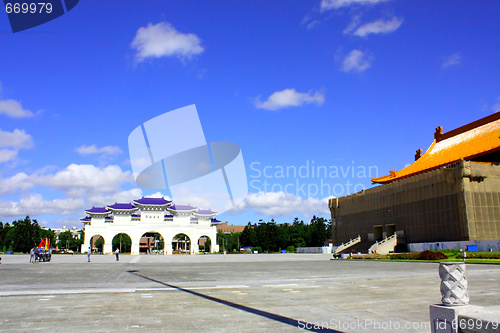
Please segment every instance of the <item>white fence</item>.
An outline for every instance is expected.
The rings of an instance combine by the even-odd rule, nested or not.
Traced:
[[[456,250],[465,249],[465,246],[475,245],[478,247],[478,251],[483,252],[487,252],[492,251],[496,252],[500,251],[500,240],[482,240],[480,241],[465,241],[443,242],[417,243],[410,243],[408,247],[410,252],[421,252],[427,250]]]
[[[328,246],[324,246],[322,247],[298,247],[296,252],[299,253],[332,253],[332,248]]]

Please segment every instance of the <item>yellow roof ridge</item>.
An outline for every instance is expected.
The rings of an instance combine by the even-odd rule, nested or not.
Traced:
[[[471,159],[480,156],[485,155],[500,149],[500,111],[491,115],[465,125],[445,133],[441,132],[443,127],[439,126],[434,134],[434,140],[423,156],[418,149],[415,157],[416,161],[407,167],[399,171],[395,171],[391,170],[389,175],[372,179],[372,183],[387,183],[427,171],[462,160]]]

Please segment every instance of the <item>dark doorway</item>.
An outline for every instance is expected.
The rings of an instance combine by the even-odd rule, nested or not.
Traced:
[[[373,227],[374,233],[374,239],[377,243],[378,242],[382,240],[383,240],[383,228],[380,224],[379,226],[375,226]]]
[[[390,237],[391,236],[396,232],[396,228],[395,224],[388,224],[390,225],[386,225],[386,237]]]

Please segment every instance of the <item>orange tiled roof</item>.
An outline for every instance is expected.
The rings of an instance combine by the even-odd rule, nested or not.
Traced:
[[[417,150],[416,161],[409,166],[399,171],[390,171],[390,175],[372,179],[372,183],[388,183],[406,177],[434,169],[457,161],[470,159],[500,150],[500,112],[491,115],[446,133],[442,134],[442,127],[438,127],[434,135],[435,139],[426,152],[421,156],[421,150]]]

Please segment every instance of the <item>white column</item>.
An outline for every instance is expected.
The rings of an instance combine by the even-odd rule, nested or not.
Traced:
[[[140,253],[140,239],[142,235],[134,234],[136,235],[131,236],[131,243],[132,241],[131,250],[131,255],[139,255]]]
[[[111,242],[106,242],[106,240],[103,246],[103,254],[112,254],[113,251]]]
[[[198,254],[199,252],[198,240],[195,241],[197,242],[192,242],[191,245],[191,253],[194,254]]]
[[[164,237],[164,254],[167,255],[172,255],[172,240],[174,236],[173,236],[171,232],[165,232]]]
[[[84,241],[81,247],[81,253],[85,253],[87,252],[90,245],[90,238],[89,240],[86,230],[86,226],[84,229]]]
[[[168,255],[172,255],[172,244],[171,240],[167,242],[166,241],[165,248],[165,254]]]

